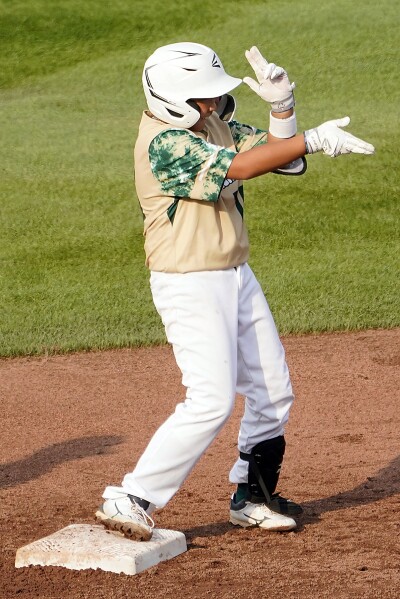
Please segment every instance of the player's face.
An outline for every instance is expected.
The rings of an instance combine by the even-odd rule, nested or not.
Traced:
[[[219,102],[221,98],[217,97],[218,98],[204,99],[195,99],[193,100],[199,108],[200,114],[200,118],[197,122],[191,129],[193,131],[202,131],[204,127],[206,118],[208,118],[217,108]]]

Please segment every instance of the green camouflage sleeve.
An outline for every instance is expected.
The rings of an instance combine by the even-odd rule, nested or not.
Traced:
[[[228,168],[237,153],[229,149],[211,144],[184,129],[168,129],[158,134],[152,141],[149,147],[149,158],[152,172],[159,183],[161,190],[164,194],[176,197],[217,202]]]
[[[258,129],[254,127],[231,120],[233,121],[228,122],[235,145],[238,152],[246,151],[256,146],[267,142],[267,131]]]

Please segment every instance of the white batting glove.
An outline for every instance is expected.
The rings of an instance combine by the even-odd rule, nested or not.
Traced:
[[[295,104],[293,91],[295,84],[290,82],[286,71],[273,63],[268,63],[266,59],[262,56],[257,47],[253,46],[250,50],[245,52],[245,56],[253,69],[257,78],[258,82],[248,76],[242,79],[252,90],[264,100],[270,103],[273,112],[282,112],[292,108]]]
[[[304,132],[307,153],[311,154],[322,150],[326,154],[332,157],[338,156],[342,154],[354,153],[365,154],[369,155],[374,154],[375,150],[374,146],[358,138],[347,132],[343,131],[340,127],[344,127],[349,124],[350,119],[348,116],[341,119],[328,121],[316,128]]]

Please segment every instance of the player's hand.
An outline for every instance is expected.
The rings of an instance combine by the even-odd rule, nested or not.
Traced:
[[[342,154],[355,153],[365,154],[369,155],[374,154],[375,150],[374,146],[364,141],[341,129],[349,124],[350,120],[348,116],[341,119],[327,121],[320,126],[304,132],[307,153],[311,154],[322,150],[326,154],[332,157],[338,156]]]
[[[262,56],[257,47],[253,46],[250,50],[246,50],[245,55],[249,63],[253,69],[257,78],[257,81],[249,77],[244,77],[243,80],[250,88],[264,100],[270,103],[273,112],[282,112],[292,108],[295,104],[293,91],[295,87],[295,83],[290,83],[287,73],[283,68],[278,66],[273,63],[268,63],[266,59]]]

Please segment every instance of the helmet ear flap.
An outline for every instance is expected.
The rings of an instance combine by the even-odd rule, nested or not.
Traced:
[[[228,94],[224,94],[221,98],[216,112],[221,120],[228,122],[232,120],[236,109],[236,103],[235,99],[232,95]]]
[[[200,109],[197,103],[193,100],[187,100],[187,104],[196,110],[199,114],[200,116],[201,112]]]

